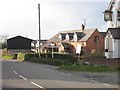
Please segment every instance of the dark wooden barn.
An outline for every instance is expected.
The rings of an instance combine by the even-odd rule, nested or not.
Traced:
[[[18,52],[30,52],[31,50],[31,43],[33,40],[25,37],[19,36],[14,37],[9,39],[7,39],[7,48],[8,52],[12,53],[15,52],[13,53]]]

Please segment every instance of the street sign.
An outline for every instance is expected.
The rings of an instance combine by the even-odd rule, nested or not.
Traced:
[[[77,44],[76,53],[79,54],[81,53],[81,44]]]

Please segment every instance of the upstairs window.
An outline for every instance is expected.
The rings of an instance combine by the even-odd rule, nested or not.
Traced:
[[[120,21],[120,11],[117,11],[117,21]]]
[[[94,37],[94,42],[97,43],[98,43],[99,39],[99,37],[97,36]]]

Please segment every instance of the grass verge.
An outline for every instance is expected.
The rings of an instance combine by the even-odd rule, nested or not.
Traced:
[[[113,68],[105,66],[89,65],[77,64],[70,64],[66,65],[63,65],[58,68],[60,70],[74,71],[88,72],[116,72],[120,71],[120,69],[118,68]]]

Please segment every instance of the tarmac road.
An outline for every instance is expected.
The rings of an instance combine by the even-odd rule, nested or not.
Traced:
[[[39,64],[27,62],[9,61],[3,61],[2,59],[2,88],[35,88],[39,88],[40,90],[50,88],[77,88],[75,89],[82,88],[109,88],[109,90],[111,90],[112,88],[118,88],[118,74],[116,73],[88,73],[80,72],[76,72],[60,71],[55,69],[58,67],[54,66],[47,65],[41,64]],[[116,89],[113,89],[114,90]]]

